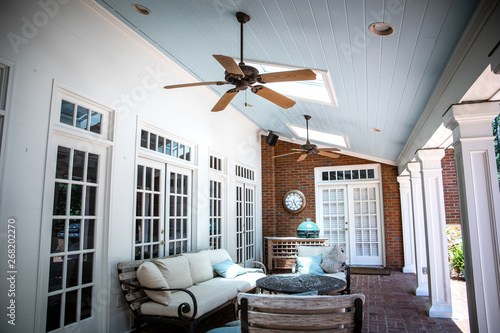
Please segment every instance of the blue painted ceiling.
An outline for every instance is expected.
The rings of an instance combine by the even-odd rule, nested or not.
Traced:
[[[328,71],[338,102],[338,108],[299,100],[293,108],[285,110],[250,92],[246,98],[253,107],[245,107],[245,93],[240,93],[232,100],[232,106],[264,130],[272,130],[285,137],[295,137],[286,124],[305,126],[303,115],[311,115],[310,128],[348,137],[350,148],[344,150],[389,161],[396,161],[413,128],[421,114],[477,4],[471,0],[276,0],[95,0],[102,6],[164,53],[200,81],[224,81],[224,70],[211,55],[218,54],[239,58],[240,46],[240,26],[235,17],[235,12],[242,11],[252,18],[244,27],[244,55],[245,59]],[[371,23],[382,21],[392,24],[396,33],[387,37],[375,36],[367,30]],[[139,15],[132,7],[133,3],[144,5],[152,11],[150,16]],[[225,86],[209,86],[221,97],[230,87]],[[199,88],[191,88],[194,98]],[[175,90],[165,90],[165,94],[175,94]],[[373,132],[369,128],[379,128],[381,132]],[[166,85],[187,82],[165,82]],[[205,112],[211,112],[211,104]]]

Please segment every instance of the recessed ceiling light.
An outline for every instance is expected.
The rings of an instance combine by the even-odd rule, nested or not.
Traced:
[[[371,131],[377,132],[381,132],[381,130],[377,128],[370,128]]]
[[[142,5],[138,4],[133,4],[132,7],[135,11],[143,15],[150,15],[151,13],[151,11],[146,7]]]
[[[383,22],[376,22],[369,25],[369,30],[374,34],[378,36],[389,36],[393,34],[394,34],[395,30],[393,26],[387,23]]]

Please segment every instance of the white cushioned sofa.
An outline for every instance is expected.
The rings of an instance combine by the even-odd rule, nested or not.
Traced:
[[[140,326],[147,322],[162,322],[185,327],[188,331],[193,332],[196,325],[203,319],[232,303],[235,307],[235,317],[237,308],[237,296],[239,292],[248,292],[254,290],[256,280],[266,275],[263,269],[244,268],[234,263],[226,250],[225,249],[195,251],[167,257],[118,263],[119,278],[124,295],[135,317],[136,332],[140,332]]]

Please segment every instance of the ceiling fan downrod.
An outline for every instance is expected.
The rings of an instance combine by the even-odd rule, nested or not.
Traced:
[[[237,20],[240,24],[241,27],[240,32],[240,41],[241,39],[240,48],[240,62],[239,64],[240,66],[245,65],[245,64],[243,60],[243,39],[244,37],[243,28],[244,30],[243,25],[249,21],[250,20],[250,16],[242,12],[237,12],[236,15]]]
[[[307,135],[306,142],[307,145],[310,145],[309,137],[308,126],[308,122],[310,118],[311,120],[311,116],[307,115],[304,115],[304,117],[306,120],[306,131]]]

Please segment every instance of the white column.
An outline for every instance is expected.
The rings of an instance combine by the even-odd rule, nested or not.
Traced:
[[[455,160],[459,193],[461,220],[465,262],[465,273],[467,284],[467,294],[469,313],[469,319],[471,332],[497,332],[500,327],[500,211],[500,197],[491,122],[500,113],[499,102],[484,102],[483,103],[458,105],[452,106],[444,116],[445,125],[453,131]]]
[[[427,246],[427,260],[429,280],[429,301],[425,306],[430,317],[447,318],[452,318],[452,304],[450,280],[450,275],[446,232],[446,221],[441,161],[445,154],[444,149],[424,149],[418,151],[416,156],[421,165],[423,199],[424,203],[424,216]]]
[[[404,255],[404,262],[403,273],[415,273],[415,256],[414,233],[412,207],[411,186],[409,173],[405,170],[401,175],[396,178],[399,184],[400,194],[403,239]]]
[[[416,296],[428,296],[429,294],[427,266],[427,257],[426,242],[424,222],[423,201],[420,168],[420,164],[417,162],[411,162],[407,164],[407,168],[410,174],[410,180],[412,196],[413,225],[414,227],[414,236],[416,273],[417,277],[417,286],[415,292]]]

